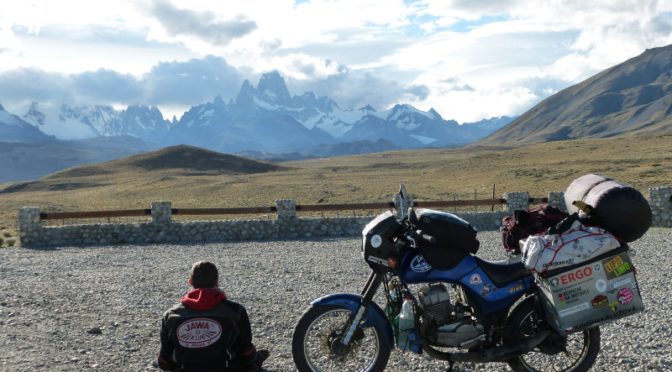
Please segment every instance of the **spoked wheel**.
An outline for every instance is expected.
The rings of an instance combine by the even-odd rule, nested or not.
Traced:
[[[595,361],[600,348],[600,329],[596,327],[591,329],[571,334],[565,337],[553,334],[545,340],[533,350],[508,361],[511,368],[515,371],[566,371],[577,372],[588,371]],[[514,311],[509,321],[510,329],[514,331],[507,335],[507,341],[511,342],[533,336],[537,330],[540,323],[533,301],[524,301]]]
[[[390,353],[390,349],[382,339],[381,332],[374,327],[358,328],[349,345],[344,345],[341,341],[352,314],[349,309],[336,306],[317,306],[309,309],[299,321],[294,331],[292,342],[293,359],[299,371],[382,371],[387,363]]]

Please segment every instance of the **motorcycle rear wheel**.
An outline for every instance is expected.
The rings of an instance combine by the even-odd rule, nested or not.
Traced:
[[[345,329],[352,314],[350,310],[344,307],[330,305],[332,306],[312,306],[304,314],[295,327],[292,339],[292,352],[295,365],[299,371],[383,371],[388,361],[390,354],[390,347],[382,340],[382,332],[374,327],[360,328],[356,331],[350,343],[347,347],[340,343]]]
[[[556,335],[551,335],[552,339],[548,339],[533,350],[507,361],[510,367],[515,371],[551,371],[584,372],[589,370],[595,362],[600,348],[600,329],[597,327],[571,334],[564,338]],[[512,313],[508,323],[511,330],[515,330],[513,334],[507,335],[506,340],[510,342],[533,335],[538,321],[537,311],[531,298],[519,304]]]

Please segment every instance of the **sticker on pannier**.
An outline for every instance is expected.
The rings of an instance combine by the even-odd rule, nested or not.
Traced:
[[[552,276],[546,277],[536,274],[537,281],[541,290],[544,305],[550,325],[560,332],[578,331],[616,320],[633,314],[642,311],[644,307],[635,274],[635,269],[626,251],[603,259],[597,260]]]

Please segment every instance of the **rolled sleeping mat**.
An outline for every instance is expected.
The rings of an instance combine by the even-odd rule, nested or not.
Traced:
[[[643,236],[650,226],[652,219],[652,213],[648,202],[640,192],[632,187],[623,185],[610,178],[593,174],[588,174],[574,180],[564,193],[566,207],[570,214],[577,212],[582,217],[588,216],[600,226],[613,234],[618,238],[626,242],[631,242]]]

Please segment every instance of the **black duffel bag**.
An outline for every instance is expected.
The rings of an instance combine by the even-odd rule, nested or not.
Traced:
[[[622,241],[631,242],[643,236],[650,226],[652,221],[652,213],[648,202],[639,191],[631,187],[623,185],[609,178],[593,174],[588,174],[574,180],[565,191],[564,196],[567,209],[571,213],[578,212],[580,217],[590,224],[599,226],[605,229]]]

